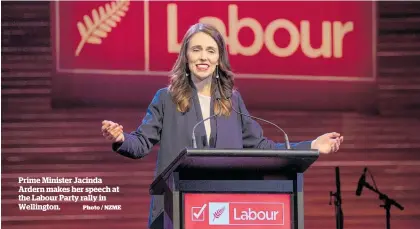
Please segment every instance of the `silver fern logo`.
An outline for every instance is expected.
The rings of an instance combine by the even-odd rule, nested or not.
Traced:
[[[210,202],[209,205],[209,225],[228,225],[229,223],[229,203],[225,202]]]
[[[213,217],[213,221],[218,218],[220,218],[220,217],[223,213],[225,209],[225,207],[223,207],[219,209],[214,212],[213,215],[214,219]]]
[[[77,27],[80,33],[81,39],[75,51],[75,56],[79,56],[85,44],[93,44],[98,45],[102,43],[102,39],[105,39],[112,30],[114,28],[117,26],[117,22],[121,21],[122,17],[124,17],[129,8],[130,0],[117,0],[110,3],[105,4],[105,7],[101,6],[97,9],[92,9],[92,18],[88,15],[84,15],[83,22],[81,21],[77,22]]]

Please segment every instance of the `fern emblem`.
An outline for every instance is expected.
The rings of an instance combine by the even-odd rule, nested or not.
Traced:
[[[75,52],[75,56],[79,56],[80,53],[86,43],[93,44],[97,44],[97,45],[102,43],[102,39],[107,37],[108,33],[117,26],[117,22],[121,22],[121,18],[125,16],[129,6],[130,2],[127,0],[119,0],[109,3],[105,4],[105,7],[101,6],[97,9],[92,9],[92,18],[87,15],[83,16],[83,22],[78,21],[77,26],[81,39],[79,43]]]
[[[223,207],[219,209],[214,212],[213,215],[214,216],[213,221],[217,218],[220,218],[224,211],[225,211],[225,207]]]

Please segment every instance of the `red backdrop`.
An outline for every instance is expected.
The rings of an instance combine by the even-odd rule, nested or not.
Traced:
[[[52,6],[52,19],[56,74],[53,80],[53,100],[56,105],[67,106],[71,104],[84,105],[131,105],[148,104],[155,90],[168,84],[168,72],[177,57],[181,40],[188,27],[199,21],[214,24],[224,35],[227,42],[232,66],[237,76],[236,84],[250,106],[271,107],[290,109],[353,109],[362,106],[369,106],[374,101],[376,28],[375,2],[265,2],[261,3],[249,2],[144,2],[138,1],[122,3],[100,2],[76,2],[55,2]]]

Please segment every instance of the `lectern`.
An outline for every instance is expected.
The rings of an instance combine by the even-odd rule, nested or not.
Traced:
[[[150,195],[164,195],[164,229],[206,229],[210,228],[223,229],[254,229],[258,228],[299,229],[304,229],[303,174],[319,156],[319,152],[315,150],[272,150],[250,149],[199,149],[185,148],[160,175],[155,178],[150,187]]]

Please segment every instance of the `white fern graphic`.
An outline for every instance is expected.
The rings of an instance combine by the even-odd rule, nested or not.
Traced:
[[[86,43],[93,44],[97,44],[97,45],[102,43],[102,39],[107,37],[108,33],[117,26],[117,22],[121,22],[121,18],[125,16],[129,6],[130,2],[127,0],[118,0],[113,2],[105,4],[105,7],[101,6],[98,10],[93,8],[92,13],[92,18],[87,15],[83,16],[83,22],[78,21],[77,25],[81,38],[79,43],[75,52],[75,56],[79,56],[80,53]]]

